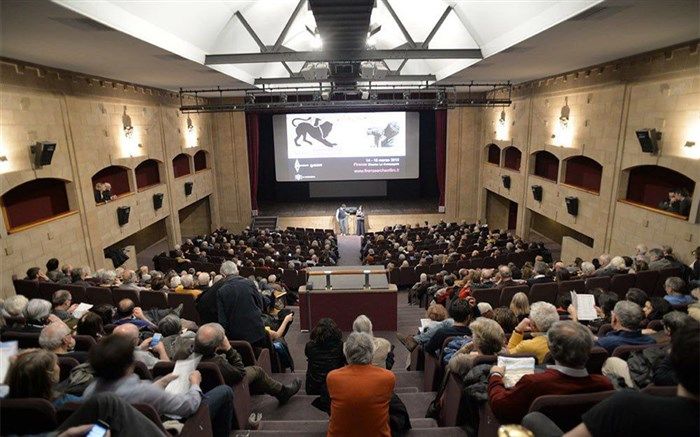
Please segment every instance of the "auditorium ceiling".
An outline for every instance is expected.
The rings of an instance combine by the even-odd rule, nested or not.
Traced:
[[[455,1],[431,0],[328,0],[154,1],[3,0],[0,6],[0,56],[168,89],[220,86],[245,88],[262,83],[309,84],[301,71],[310,69],[308,59],[333,65],[350,62],[357,66],[367,57],[372,58],[375,83],[385,80],[395,84],[434,81],[444,84],[471,81],[526,81],[700,38],[698,0],[563,0]],[[365,77],[356,75],[350,80],[361,83]]]

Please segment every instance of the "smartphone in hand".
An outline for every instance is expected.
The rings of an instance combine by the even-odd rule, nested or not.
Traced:
[[[87,437],[104,437],[110,429],[109,424],[99,419],[98,422],[94,424],[86,436]]]
[[[153,336],[149,345],[149,349],[152,349],[157,346],[160,341],[161,341],[162,336],[163,335],[159,333],[155,333]]]

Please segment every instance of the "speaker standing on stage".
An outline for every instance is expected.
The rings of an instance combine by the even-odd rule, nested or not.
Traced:
[[[365,234],[365,216],[361,206],[357,209],[356,216],[356,234],[362,236]]]
[[[346,205],[342,204],[336,211],[335,217],[339,224],[340,230],[340,235],[347,235],[348,231],[348,213],[345,211]]]

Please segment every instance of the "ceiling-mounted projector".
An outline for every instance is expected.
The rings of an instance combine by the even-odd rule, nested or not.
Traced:
[[[319,62],[317,63],[309,63],[305,68],[301,70],[301,74],[305,79],[310,81],[319,80],[324,80],[328,79],[330,72],[329,66],[327,62]]]

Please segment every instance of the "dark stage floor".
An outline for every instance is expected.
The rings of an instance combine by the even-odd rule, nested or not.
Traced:
[[[389,200],[380,198],[370,199],[364,198],[362,199],[313,199],[301,202],[259,202],[259,216],[298,217],[328,215],[332,215],[340,204],[344,203],[349,206],[362,206],[365,211],[370,214],[407,214],[438,213],[438,199],[394,200]]]

